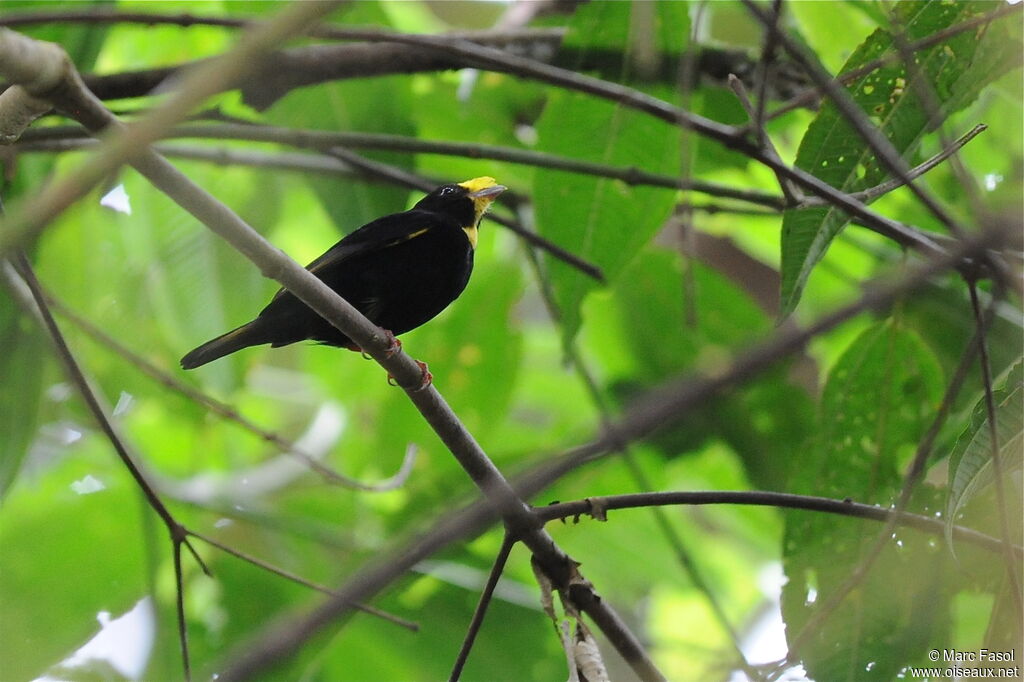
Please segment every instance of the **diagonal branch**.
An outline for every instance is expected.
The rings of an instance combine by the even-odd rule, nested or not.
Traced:
[[[894,282],[870,288],[859,298],[802,329],[782,328],[772,338],[736,359],[729,368],[712,377],[678,379],[652,391],[615,423],[616,439],[603,435],[560,456],[542,456],[540,465],[512,480],[516,492],[528,499],[577,468],[612,452],[623,443],[642,438],[658,428],[671,425],[686,417],[687,411],[732,386],[738,385],[795,351],[804,347],[810,340],[865,311],[881,307],[923,285],[936,274],[954,267],[957,263],[1002,242],[1006,231],[997,226],[955,247],[951,254],[918,267]],[[454,542],[461,541],[484,531],[498,516],[494,508],[482,500],[440,519],[429,532],[380,556],[350,577],[334,596],[305,615],[276,623],[259,637],[246,651],[220,670],[220,680],[243,680],[286,656],[350,609],[350,601],[365,600],[392,583],[418,562]],[[860,509],[855,504],[831,500],[809,508],[820,510],[829,505],[838,510]],[[965,541],[996,546],[964,528],[957,535]],[[884,518],[888,511],[870,506],[861,510],[866,518]],[[735,496],[731,501],[737,502],[752,493],[706,493],[710,495]],[[938,523],[937,532],[942,533],[943,523],[928,518],[922,525]],[[592,508],[585,503],[577,513],[588,513]],[[544,518],[545,508],[537,508],[537,518]],[[771,504],[782,504],[782,498],[774,498]]]
[[[331,589],[303,578],[291,572],[276,566],[195,531],[189,530],[188,534],[226,553],[261,569],[290,581],[321,593],[330,595],[334,593]],[[399,617],[386,611],[361,603],[354,603],[353,608],[367,614],[375,616],[405,629],[415,632],[419,630],[418,624]]]
[[[989,128],[984,124],[978,124],[958,139],[952,144],[917,166],[907,170],[907,177],[913,179],[921,176],[930,171],[955,154],[978,135]],[[873,187],[852,194],[850,195],[866,203],[874,200],[904,185],[903,178],[893,177]],[[821,199],[816,197],[806,199],[801,203],[800,208],[827,204]]]
[[[407,451],[399,470],[395,475],[379,483],[365,483],[339,473],[279,434],[259,426],[238,412],[235,408],[212,397],[179,380],[161,368],[157,367],[122,343],[70,309],[47,293],[46,298],[51,307],[103,347],[112,351],[143,373],[167,388],[194,401],[222,417],[233,422],[261,439],[278,447],[283,452],[298,459],[330,483],[365,492],[389,492],[403,485],[410,473],[415,460],[415,449]]]
[[[511,536],[506,533],[503,538],[501,546],[493,564],[486,583],[479,599],[478,603],[449,677],[449,682],[458,682],[477,635],[482,625],[489,604],[515,542]]]
[[[139,135],[135,127],[128,131],[85,86],[73,70],[65,87],[47,93],[57,107],[74,115],[77,120],[93,132],[112,131],[116,133],[98,157],[112,165],[124,159],[163,192],[222,237],[294,295],[344,333],[388,371],[481,491],[502,515],[510,533],[532,550],[533,556],[558,589],[565,590],[572,584],[581,605],[638,675],[645,680],[664,680],[639,641],[615,612],[578,573],[574,562],[551,538],[435,388],[423,383],[423,368],[403,351],[394,351],[392,340],[318,278],[272,245],[244,221],[148,147],[123,147]],[[35,220],[52,215],[53,207],[43,202]],[[159,134],[156,125],[169,115],[165,113],[146,129],[148,135]],[[347,601],[334,606],[347,609]],[[144,136],[141,145],[152,141]],[[22,224],[37,225],[31,219]]]
[[[174,518],[144,474],[119,429],[110,418],[98,395],[94,390],[66,341],[50,311],[41,287],[28,259],[20,253],[13,266],[30,292],[31,302],[23,302],[30,314],[37,314],[71,383],[75,387],[110,444],[144,496],[148,505],[163,522],[170,536],[173,553],[173,560],[177,590],[177,623],[185,680],[191,680],[191,673],[186,622],[184,614],[184,592],[182,583],[181,546],[185,546],[206,574],[210,575],[209,569],[189,541],[187,529]]]

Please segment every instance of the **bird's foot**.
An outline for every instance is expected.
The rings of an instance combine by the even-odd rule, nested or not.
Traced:
[[[384,357],[390,358],[402,349],[402,342],[389,330],[381,328],[381,330],[384,334],[385,339],[388,343],[388,347],[384,351]],[[372,356],[357,345],[353,344],[344,347],[352,351],[361,353],[362,357],[367,360],[373,359]]]
[[[402,343],[390,330],[384,329],[385,339],[389,342],[389,346],[384,352],[385,358],[390,358],[402,349]]]
[[[433,377],[426,363],[417,360],[415,361],[421,371],[421,384],[415,388],[409,389],[415,392],[421,391],[431,385]],[[393,376],[389,372],[387,380],[390,386],[398,386],[397,382]]]

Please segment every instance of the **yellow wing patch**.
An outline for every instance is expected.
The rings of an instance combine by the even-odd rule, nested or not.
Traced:
[[[386,246],[393,246],[415,238],[424,234],[428,232],[430,228],[423,228],[423,229],[413,232],[404,236],[400,238],[387,243]]]

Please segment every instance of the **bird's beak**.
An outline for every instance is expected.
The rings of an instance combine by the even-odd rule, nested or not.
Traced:
[[[507,190],[506,186],[496,184],[469,193],[468,197],[475,200],[478,199],[487,199],[492,201],[500,194]]]

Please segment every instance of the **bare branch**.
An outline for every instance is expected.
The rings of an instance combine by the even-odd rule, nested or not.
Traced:
[[[754,107],[741,80],[734,75],[730,75],[729,84],[752,122],[758,120],[759,112],[763,110]],[[803,194],[793,182],[776,171],[776,176],[788,206],[798,205],[804,201]],[[756,127],[755,132],[756,138],[762,146],[763,152],[775,161],[781,164],[781,159],[774,144],[763,127]]]
[[[188,534],[201,540],[214,547],[228,554],[278,576],[324,594],[333,595],[334,591],[326,587],[308,580],[286,570],[264,561],[195,531],[189,530]],[[361,603],[354,603],[353,608],[391,623],[413,632],[419,631],[419,627],[416,623],[399,617],[386,611]]]
[[[214,125],[182,125],[167,131],[166,138],[185,137],[273,142],[322,151],[334,147],[339,147],[457,156],[473,159],[488,159],[616,179],[632,186],[652,186],[691,191],[773,207],[783,207],[779,196],[770,193],[693,179],[682,180],[678,177],[647,172],[635,166],[624,168],[529,150],[484,144],[430,140],[390,134],[327,131],[311,129],[292,129],[258,125],[225,123]],[[56,139],[81,138],[88,133],[76,125],[28,129],[21,135],[19,147],[34,148],[28,143]]]
[[[480,597],[449,678],[449,682],[457,682],[461,676],[464,667],[476,637],[483,623],[484,618],[495,589],[506,564],[515,541],[507,532],[503,538],[502,544],[494,561],[486,583]]]
[[[214,197],[194,183],[146,146],[121,150],[119,145],[143,135],[138,142],[144,146],[163,130],[160,125],[170,114],[161,109],[147,117],[156,121],[139,133],[137,127],[127,130],[71,72],[68,89],[51,94],[61,108],[69,112],[92,131],[111,129],[119,132],[97,157],[108,163],[125,158],[152,183],[232,245],[307,305],[343,332],[390,373],[476,485],[500,511],[510,532],[531,549],[535,558],[559,589],[565,589],[575,572],[575,563],[553,541],[448,405],[432,385],[423,386],[423,367],[401,350],[395,352],[391,339],[322,281],[274,247]],[[587,612],[634,670],[644,679],[664,680],[640,643],[609,606],[590,588],[590,593],[579,597],[587,606]],[[40,216],[49,216],[53,206],[43,203]],[[19,223],[36,226],[35,215]],[[169,108],[172,113],[181,104]]]
[[[581,500],[553,504],[537,508],[538,515],[546,521],[590,515],[594,509],[600,509],[603,513],[610,510],[643,508],[655,506],[730,505],[745,505],[804,510],[883,522],[893,521],[897,525],[940,536],[945,532],[944,521],[930,516],[915,514],[852,501],[768,491],[682,491],[678,492],[650,492],[585,498]],[[954,536],[958,539],[995,553],[1002,552],[1004,546],[1001,540],[972,529],[955,525]],[[1024,556],[1024,547],[1012,545],[1011,550],[1018,557]]]

